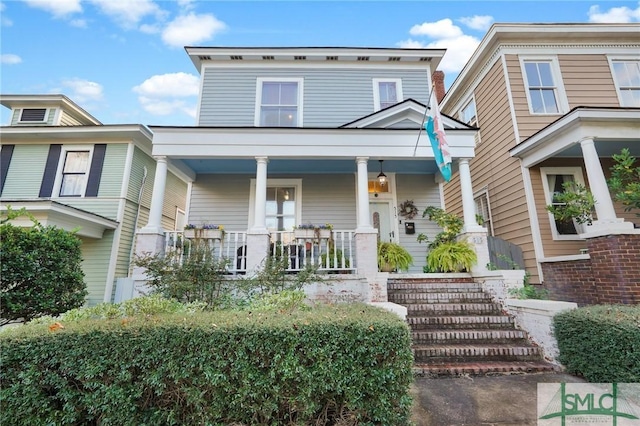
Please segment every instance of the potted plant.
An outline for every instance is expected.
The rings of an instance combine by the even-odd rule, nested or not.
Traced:
[[[570,181],[562,184],[563,192],[557,192],[553,194],[552,204],[546,206],[547,211],[551,213],[556,221],[564,223],[573,222],[578,233],[585,224],[592,225],[592,216],[596,202],[592,193],[586,189],[586,187],[576,182]]]
[[[469,272],[473,265],[477,264],[477,255],[472,245],[466,241],[450,241],[439,244],[428,252],[427,259],[427,266],[431,272]]]
[[[329,239],[331,236],[331,232],[333,228],[333,225],[329,223],[315,225],[311,223],[303,224],[294,227],[294,234],[296,239]]]
[[[198,238],[199,239],[222,239],[224,235],[224,229],[223,225],[207,224],[206,223],[201,225],[187,224],[184,229],[184,234],[185,238],[192,239]]]
[[[407,271],[413,263],[413,258],[407,250],[399,244],[391,242],[378,242],[377,255],[379,270],[382,272],[389,272],[401,270]]]

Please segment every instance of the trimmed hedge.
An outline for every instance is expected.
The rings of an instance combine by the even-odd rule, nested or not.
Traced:
[[[409,328],[400,318],[381,309],[361,304],[316,307],[308,312],[296,311],[286,315],[275,312],[204,312],[187,315],[162,315],[98,321],[89,320],[50,325],[25,325],[0,333],[0,424],[24,425],[45,424],[67,425],[84,424],[118,425],[315,424],[367,424],[402,425],[409,424],[411,401],[409,389],[413,379]]]
[[[580,308],[560,313],[554,317],[554,330],[560,352],[559,361],[566,367],[568,372],[580,375],[590,382],[599,383],[608,383],[612,382],[633,383],[640,382],[640,306],[620,305],[599,305]]]

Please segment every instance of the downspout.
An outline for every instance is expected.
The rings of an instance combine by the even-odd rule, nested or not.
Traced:
[[[143,168],[143,175],[139,192],[137,203],[137,211],[134,219],[133,230],[133,239],[132,244],[130,250],[129,260],[128,277],[131,277],[133,268],[132,263],[134,255],[135,245],[136,238],[135,237],[141,209],[141,202],[148,171],[146,165]]]

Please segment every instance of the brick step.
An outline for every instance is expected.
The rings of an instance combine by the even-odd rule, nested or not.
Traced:
[[[482,291],[482,286],[478,283],[471,282],[467,283],[449,283],[445,284],[433,283],[426,283],[421,282],[417,283],[388,283],[387,288],[390,294],[397,292],[450,292],[473,291]]]
[[[491,299],[490,296],[482,292],[461,292],[439,293],[391,293],[387,296],[390,302],[406,305],[420,303],[491,303]]]
[[[407,318],[407,322],[412,330],[453,329],[467,329],[475,327],[483,329],[514,329],[514,322],[512,318],[506,315],[479,315],[475,316],[461,315],[443,315],[441,316],[415,316]]]
[[[414,365],[413,369],[414,375],[430,377],[443,377],[472,376],[506,374],[530,374],[548,372],[556,372],[561,371],[559,367],[553,364],[541,361],[535,362],[498,362],[486,361],[484,362],[468,362],[454,363],[424,364],[418,363]]]
[[[474,278],[470,276],[466,275],[465,276],[441,277],[397,277],[393,277],[388,279],[388,284],[405,283],[432,283],[441,284],[445,285],[451,283],[475,283]]]
[[[414,358],[415,362],[427,364],[468,362],[477,361],[541,361],[541,352],[538,347],[529,345],[495,344],[491,343],[489,344],[477,344],[413,345],[412,349],[414,354]]]
[[[435,329],[424,331],[412,331],[411,334],[413,343],[417,345],[443,343],[441,344],[458,343],[472,344],[483,343],[508,343],[516,345],[528,344],[527,336],[524,331],[515,329],[460,329],[456,330],[444,329]]]
[[[407,305],[407,316],[424,316],[447,315],[475,315],[490,314],[499,315],[502,311],[501,305],[496,303],[423,303],[419,304],[411,304]]]

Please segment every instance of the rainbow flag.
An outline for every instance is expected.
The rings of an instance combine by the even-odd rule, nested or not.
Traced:
[[[435,161],[445,181],[449,182],[451,178],[451,156],[438,106],[434,96],[431,96],[431,104],[429,116],[427,118],[424,125],[426,132],[429,137],[434,154]]]

